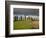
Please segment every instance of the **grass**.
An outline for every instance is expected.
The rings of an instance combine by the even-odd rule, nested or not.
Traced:
[[[28,21],[25,20],[23,21],[14,21],[14,29],[32,29],[32,24],[31,26],[32,21],[30,20],[26,20]]]
[[[29,20],[24,20],[14,21],[14,30],[21,29],[38,29],[39,27],[39,21],[34,20],[36,21],[33,20],[33,22],[31,19]]]
[[[32,28],[35,29],[39,29],[39,21],[35,21],[37,20],[33,21],[32,22]]]

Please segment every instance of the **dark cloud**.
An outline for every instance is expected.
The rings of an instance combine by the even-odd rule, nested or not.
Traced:
[[[20,14],[29,15],[35,15],[39,16],[39,9],[29,9],[25,8],[27,9],[23,8],[14,8],[14,16],[15,14],[19,14],[22,15]]]

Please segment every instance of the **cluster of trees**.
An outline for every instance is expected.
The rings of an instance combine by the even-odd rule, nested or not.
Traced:
[[[19,16],[21,17],[15,16],[14,19],[14,21],[18,21],[19,19],[19,21],[24,20],[26,20],[26,15],[25,17]]]
[[[36,18],[31,17],[27,16],[29,17],[23,16],[25,17],[22,16],[18,17],[20,16],[15,16],[14,19],[14,21],[18,21],[19,19],[19,21],[24,20],[39,20],[38,16],[37,18],[35,17]]]

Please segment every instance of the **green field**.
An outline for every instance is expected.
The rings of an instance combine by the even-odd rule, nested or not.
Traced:
[[[14,29],[32,29],[32,25],[30,24],[32,24],[32,20],[24,20],[20,21],[14,21]]]
[[[39,21],[37,20],[32,20],[32,18],[28,18],[27,20],[25,19],[21,20],[23,19],[17,20],[15,17],[14,20],[15,18],[14,23],[14,30],[21,29],[39,29]]]

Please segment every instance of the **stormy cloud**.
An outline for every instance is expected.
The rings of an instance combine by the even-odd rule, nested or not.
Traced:
[[[14,9],[13,14],[16,15],[18,14],[19,15],[34,15],[39,16],[39,9],[33,9],[21,8],[14,8],[13,11]]]

